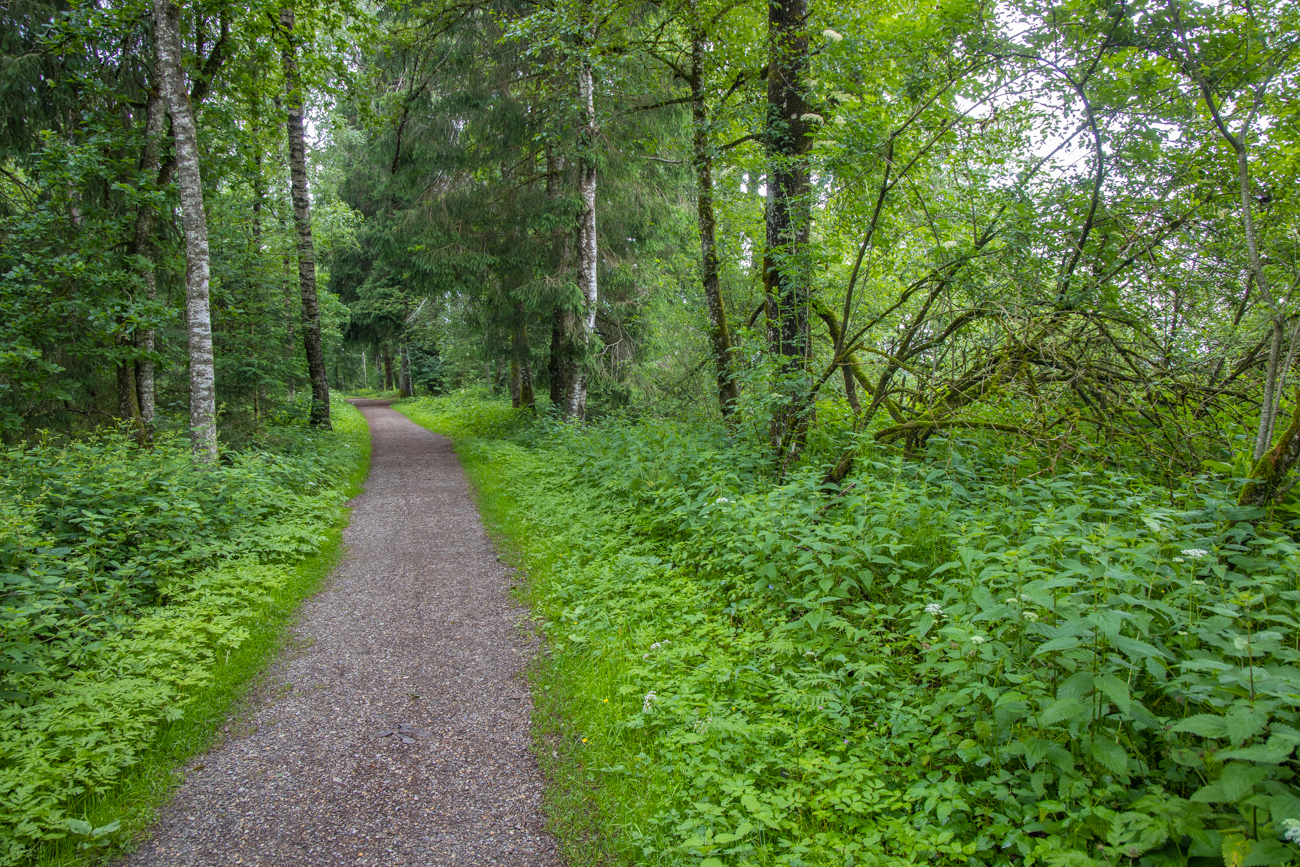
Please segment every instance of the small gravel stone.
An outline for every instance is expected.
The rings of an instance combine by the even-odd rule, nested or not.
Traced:
[[[247,723],[227,727],[228,739],[196,763],[146,841],[118,867],[221,867],[238,864],[270,867],[492,865],[560,867],[562,861],[542,815],[543,780],[529,749],[532,700],[521,672],[537,648],[520,627],[524,613],[507,595],[512,580],[486,535],[449,441],[418,427],[380,401],[355,401],[370,423],[373,447],[371,473],[345,533],[347,556],[323,591],[305,603],[291,645],[299,647],[276,662],[252,703]]]

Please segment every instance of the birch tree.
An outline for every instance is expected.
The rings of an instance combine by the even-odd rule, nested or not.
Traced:
[[[172,119],[172,132],[175,148],[175,175],[179,193],[186,252],[186,320],[188,339],[191,442],[194,456],[201,461],[211,463],[217,459],[215,377],[209,297],[210,261],[208,231],[201,179],[196,123],[184,79],[181,61],[180,10],[171,0],[154,0],[156,60],[165,100]]]

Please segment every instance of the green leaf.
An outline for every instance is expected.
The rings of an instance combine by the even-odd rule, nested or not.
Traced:
[[[1261,767],[1240,762],[1230,762],[1225,766],[1219,782],[1226,800],[1233,803],[1239,802],[1253,794],[1256,785],[1268,776],[1268,771],[1266,767]]]
[[[1112,741],[1100,738],[1094,738],[1091,744],[1090,751],[1094,759],[1105,768],[1115,774],[1127,774],[1129,756],[1122,746]]]
[[[1108,673],[1094,677],[1095,688],[1106,697],[1122,711],[1127,711],[1130,705],[1130,697],[1128,685],[1117,677]]]
[[[1293,852],[1274,838],[1251,841],[1250,850],[1242,862],[1242,867],[1271,867],[1271,865],[1280,865],[1293,862]]]
[[[1086,721],[1088,718],[1087,707],[1077,699],[1070,697],[1056,700],[1039,715],[1038,719],[1039,725],[1050,725],[1069,720]]]
[[[1226,736],[1226,725],[1223,717],[1210,714],[1199,714],[1187,718],[1173,726],[1173,731],[1190,733],[1209,738],[1222,738]]]
[[[80,835],[88,835],[92,833],[93,827],[90,823],[80,819],[72,818],[66,818],[66,823],[68,828],[72,833]]]

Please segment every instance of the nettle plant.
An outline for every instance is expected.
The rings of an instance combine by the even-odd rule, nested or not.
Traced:
[[[767,839],[798,848],[801,832],[843,853],[876,832],[885,851],[909,847],[964,862],[1185,864],[1202,857],[1239,866],[1291,863],[1300,855],[1300,814],[1294,750],[1300,742],[1300,631],[1296,624],[1300,549],[1284,531],[1251,523],[1217,491],[1179,494],[1185,508],[1171,507],[1169,493],[1127,476],[1077,473],[1008,485],[986,467],[895,461],[871,465],[839,495],[828,497],[813,471],[774,486],[722,442],[616,425],[563,442],[607,493],[633,505],[632,527],[664,544],[669,576],[704,595],[696,610],[723,616],[730,628],[705,639],[695,674],[644,673],[678,765],[687,766],[696,739],[703,768],[693,819],[678,809],[667,814],[700,855],[750,852],[767,815]],[[720,770],[718,737],[699,737],[699,719],[724,732],[747,701],[768,719],[766,752],[751,745]],[[719,642],[752,648],[750,662],[721,675]],[[674,655],[685,654],[707,623],[688,620]]]

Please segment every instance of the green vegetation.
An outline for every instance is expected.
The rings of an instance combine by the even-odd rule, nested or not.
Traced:
[[[852,484],[828,495],[814,464],[775,484],[764,448],[720,428],[612,420],[579,428],[535,420],[498,403],[462,397],[409,402],[399,407],[417,422],[452,435],[480,494],[485,516],[529,576],[526,591],[549,641],[535,680],[542,710],[558,709],[560,724],[537,747],[559,785],[557,821],[576,864],[600,862],[599,852],[581,837],[590,816],[621,864],[1184,864],[1221,859],[1232,865],[1294,861],[1300,829],[1293,751],[1300,742],[1300,552],[1289,526],[1253,524],[1235,503],[1233,486],[1201,478],[1170,492],[1117,472],[1072,471],[1026,477],[1025,468],[973,441],[954,441],[909,460],[885,450],[864,452]]]
[[[250,679],[268,659],[297,603],[314,589],[333,563],[345,514],[342,503],[357,491],[368,464],[369,442],[365,421],[350,405],[334,404],[335,431],[320,432],[289,416],[268,425],[262,440],[210,467],[193,462],[187,442],[162,435],[149,450],[138,447],[127,434],[107,428],[91,439],[44,439],[6,450],[0,463],[0,575],[5,591],[0,617],[0,864],[24,863],[40,853],[47,862],[64,863],[121,843],[126,833],[137,830],[172,783],[172,765],[203,747]]]

